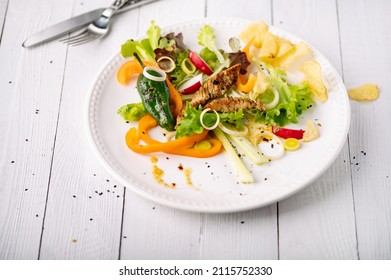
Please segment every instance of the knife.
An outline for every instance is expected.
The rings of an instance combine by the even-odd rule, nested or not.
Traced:
[[[24,41],[22,45],[23,47],[27,48],[58,38],[66,34],[77,30],[87,26],[89,24],[100,17],[105,9],[106,8],[100,8],[95,10],[94,10],[66,20],[44,29],[33,35]],[[158,0],[134,0],[130,1],[116,12],[119,13],[140,7],[147,4],[157,1]]]

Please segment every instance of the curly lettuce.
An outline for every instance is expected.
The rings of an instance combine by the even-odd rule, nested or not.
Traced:
[[[244,111],[241,109],[239,109],[239,110],[235,112],[223,113],[219,113],[220,118],[220,122],[224,123],[228,123],[231,124],[238,129],[242,128],[244,126],[244,122],[245,116]]]
[[[192,107],[188,101],[186,105],[185,109],[183,113],[183,117],[180,120],[179,125],[177,125],[176,130],[176,138],[179,138],[185,136],[189,136],[195,133],[199,134],[203,132],[203,128],[200,121],[200,116],[202,111],[202,107],[196,108]]]
[[[198,43],[202,46],[207,48],[211,51],[215,53],[220,63],[223,63],[225,60],[222,54],[216,45],[215,40],[216,37],[213,30],[209,25],[205,25],[205,26],[201,28],[198,34]]]
[[[159,26],[155,25],[155,20],[154,22],[152,19],[150,28],[148,29],[146,33],[148,37],[149,42],[152,49],[152,50],[156,49],[159,45],[159,41],[161,36],[161,29]]]
[[[189,102],[187,102],[184,112],[183,116],[180,120],[179,124],[176,128],[176,138],[179,138],[183,136],[189,136],[195,133],[200,134],[204,129],[202,125],[200,120],[201,114],[203,110],[201,105],[197,108],[191,106]],[[228,123],[239,129],[243,127],[244,123],[245,115],[242,109],[235,112],[225,113],[219,113],[220,121],[222,123]],[[213,112],[206,112],[203,117],[203,121],[205,125],[209,127],[214,125],[217,120],[217,115]]]
[[[255,118],[256,121],[272,125],[284,126],[290,123],[298,123],[298,116],[302,114],[306,110],[310,108],[315,104],[311,96],[311,92],[306,81],[296,85],[289,85],[285,79],[286,75],[283,70],[276,69],[269,65],[265,64],[265,66],[270,75],[268,80],[271,84],[279,93],[279,102],[274,108],[263,111],[257,111]],[[263,94],[258,97],[267,104],[269,96],[267,94]]]
[[[140,41],[138,41],[131,39],[126,41],[121,47],[121,53],[123,57],[132,57],[135,52],[139,55],[141,59],[153,62],[155,61],[155,57],[154,50],[158,47],[161,34],[160,35],[161,30],[159,26],[155,25],[155,21],[151,21],[151,25],[147,32],[148,37]]]
[[[199,53],[199,54],[201,57],[207,64],[211,69],[215,71],[220,65],[220,63],[215,52],[212,51],[207,48],[203,48]]]

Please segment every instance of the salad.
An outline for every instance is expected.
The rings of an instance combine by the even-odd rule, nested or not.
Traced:
[[[251,183],[255,180],[241,158],[242,153],[257,166],[282,157],[285,152],[298,150],[303,143],[312,141],[319,137],[318,127],[311,121],[307,119],[306,130],[286,128],[288,124],[298,124],[300,115],[307,110],[311,110],[320,103],[327,102],[327,91],[322,80],[321,68],[318,62],[311,58],[311,49],[303,42],[295,44],[270,32],[267,25],[262,21],[250,24],[238,35],[229,39],[230,50],[223,50],[216,44],[216,34],[211,26],[205,25],[199,31],[197,37],[200,51],[188,48],[182,33],[161,34],[161,28],[152,21],[145,38],[139,41],[131,39],[125,42],[121,48],[122,57],[129,58],[120,68],[117,73],[117,81],[123,85],[128,85],[133,79],[137,79],[137,90],[141,99],[139,103],[126,104],[118,109],[118,114],[125,120],[134,123],[125,136],[127,146],[136,153],[149,154],[160,152],[170,154],[199,158],[211,157],[225,151],[238,173],[238,180],[244,183]],[[162,130],[167,139],[163,142],[153,138],[149,132],[156,127]],[[299,72],[302,76],[298,79],[290,79],[290,73]]]

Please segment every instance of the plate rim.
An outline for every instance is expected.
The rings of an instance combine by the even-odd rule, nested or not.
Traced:
[[[87,138],[91,148],[99,161],[112,176],[127,188],[131,190],[142,197],[160,204],[166,206],[186,211],[204,213],[229,213],[245,211],[264,207],[285,199],[299,192],[304,189],[315,181],[325,173],[335,161],[346,143],[350,125],[351,114],[350,103],[348,97],[346,88],[341,77],[338,72],[326,57],[317,49],[306,41],[291,33],[275,26],[268,25],[271,31],[283,34],[298,41],[302,41],[310,47],[314,54],[321,57],[322,60],[333,74],[338,83],[346,94],[344,97],[347,112],[345,125],[342,128],[344,137],[339,140],[332,156],[328,162],[309,180],[304,184],[300,185],[300,187],[294,188],[273,199],[257,203],[253,200],[248,204],[236,204],[220,205],[216,208],[197,204],[182,204],[175,201],[171,201],[144,191],[136,186],[135,182],[130,182],[116,171],[106,160],[99,149],[93,135],[91,126],[90,117],[91,104],[95,87],[100,80],[103,72],[118,59],[123,59],[120,52],[114,54],[107,60],[96,74],[90,87],[86,99],[85,121]],[[199,24],[207,24],[218,23],[223,25],[229,23],[242,24],[246,24],[257,21],[232,17],[216,17],[212,18],[204,17],[204,18],[182,21],[162,27],[162,31],[176,29],[182,25]],[[146,36],[137,36],[137,40]]]

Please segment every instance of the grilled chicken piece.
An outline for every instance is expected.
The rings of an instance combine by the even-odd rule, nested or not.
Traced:
[[[252,109],[256,109],[264,111],[266,109],[263,105],[261,100],[259,100],[255,101],[247,98],[233,97],[222,97],[224,98],[215,99],[211,101],[204,106],[204,108],[209,108],[218,112],[222,112],[224,113],[237,111],[241,109],[245,110]]]
[[[194,95],[190,103],[190,105],[197,108],[200,104],[205,105],[208,101],[208,100],[223,96],[232,86],[236,84],[241,66],[242,65],[238,64],[224,70],[207,80]]]

